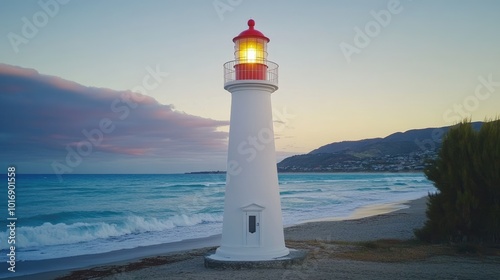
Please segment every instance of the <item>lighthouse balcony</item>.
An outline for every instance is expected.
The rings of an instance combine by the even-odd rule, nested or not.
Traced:
[[[278,64],[267,60],[264,60],[256,62],[243,62],[240,60],[234,60],[228,62],[224,64],[224,84],[231,82],[242,80],[246,81],[250,80],[257,81],[265,81],[274,85],[278,86]]]

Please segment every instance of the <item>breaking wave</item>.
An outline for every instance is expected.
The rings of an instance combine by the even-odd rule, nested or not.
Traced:
[[[70,224],[62,223],[53,224],[49,222],[44,223],[38,226],[24,226],[17,228],[16,247],[23,248],[67,244],[71,244],[91,241],[97,239],[102,239],[115,238],[128,235],[169,230],[178,227],[186,227],[206,223],[218,223],[222,222],[222,215],[218,214],[201,213],[189,216],[185,215],[177,215],[165,219],[151,218],[147,218],[136,216],[129,216],[125,218],[123,222],[113,223],[107,223],[101,222],[91,223],[79,222]],[[2,240],[8,236],[6,231],[1,233]],[[2,249],[6,249],[6,243],[2,242]]]

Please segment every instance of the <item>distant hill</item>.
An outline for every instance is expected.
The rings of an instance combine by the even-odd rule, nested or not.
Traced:
[[[307,154],[289,157],[278,163],[278,170],[292,172],[306,172],[317,171],[321,172],[336,171],[414,171],[423,169],[424,161],[429,158],[435,157],[437,150],[440,146],[443,135],[448,131],[451,126],[445,127],[417,129],[394,133],[384,138],[376,138],[353,141],[348,141],[336,142],[322,146],[314,150]],[[479,129],[483,122],[474,122],[472,124],[475,129]]]

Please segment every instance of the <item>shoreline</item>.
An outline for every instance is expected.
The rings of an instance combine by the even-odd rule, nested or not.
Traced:
[[[220,245],[221,234],[202,238],[182,240],[177,242],[160,244],[121,250],[104,253],[44,260],[18,262],[18,271],[23,274],[15,277],[12,279],[27,279],[35,277],[38,279],[51,279],[62,276],[73,271],[89,269],[102,266],[119,265],[124,265],[140,261],[140,259],[185,252],[185,253],[193,250],[210,247],[215,247]],[[286,240],[303,240],[320,239],[329,240],[333,238],[330,233],[326,234],[320,228],[327,228],[333,223],[340,224],[344,224],[365,219],[376,219],[375,217],[381,216],[402,211],[424,205],[427,198],[425,197],[414,200],[391,203],[369,205],[357,208],[352,214],[346,217],[317,219],[309,220],[296,224],[288,225],[284,228]],[[202,267],[204,263],[200,263]]]
[[[418,199],[393,203],[370,205],[358,208],[349,216],[342,220],[332,219],[321,219],[312,221],[287,228],[285,228],[285,239],[296,241],[325,240],[354,242],[384,239],[395,239],[406,240],[414,238],[413,229],[422,227],[426,219],[425,213],[426,209],[427,195]]]
[[[408,204],[415,200],[426,198],[427,196],[412,200],[405,200],[394,202],[367,205],[356,208],[350,215],[341,217],[330,217],[314,219],[307,220],[293,224],[288,225],[284,226],[285,229],[291,227],[297,226],[309,223],[321,222],[344,221],[360,219],[389,213],[408,208],[410,207]]]

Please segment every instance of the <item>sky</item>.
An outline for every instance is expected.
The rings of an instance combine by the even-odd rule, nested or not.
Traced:
[[[247,28],[247,19],[255,19],[257,29],[269,37],[268,59],[279,64],[279,89],[272,95],[277,155],[279,160],[290,155],[305,153],[331,142],[379,137],[410,129],[451,125],[466,117],[475,121],[498,116],[500,111],[500,32],[499,1],[421,0],[323,1],[197,0],[176,1],[154,0],[132,1],[110,0],[0,0],[0,150],[2,167],[14,163],[23,173],[172,173],[207,170],[225,170],[231,96],[223,88],[223,63],[233,60],[233,38]]]

